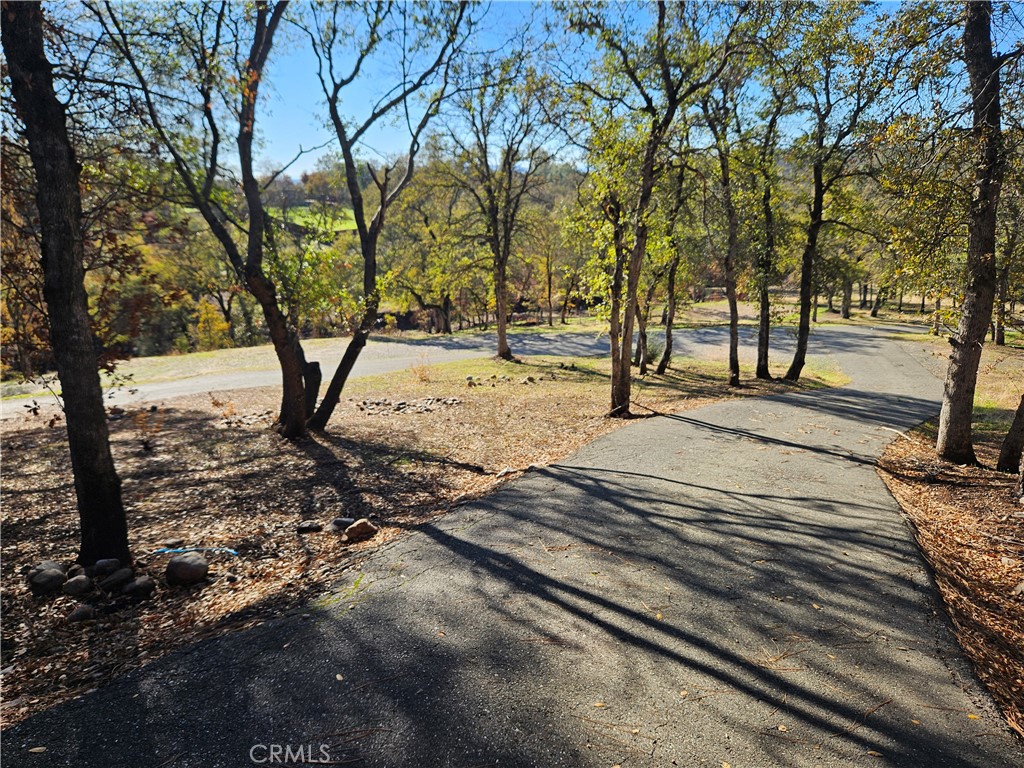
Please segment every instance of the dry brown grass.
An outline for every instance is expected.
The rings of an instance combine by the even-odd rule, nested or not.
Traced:
[[[623,424],[605,417],[608,393],[607,362],[536,359],[520,364],[483,360],[436,366],[422,364],[394,375],[352,381],[327,433],[288,443],[270,425],[279,394],[276,389],[214,393],[130,411],[111,423],[111,439],[129,513],[130,543],[140,569],[159,581],[155,598],[138,604],[106,601],[99,620],[73,626],[64,621],[76,602],[69,596],[41,600],[28,594],[24,571],[44,558],[71,562],[76,555],[77,519],[63,427],[48,427],[51,411],[3,422],[4,482],[2,572],[4,724],[11,724],[203,637],[244,628],[322,593],[364,554],[393,537],[504,481],[497,473],[558,460],[590,440]],[[782,384],[754,383],[738,392],[724,385],[724,366],[689,362],[663,377],[651,377],[636,388],[638,412],[686,410],[722,397],[756,395],[785,388]],[[162,578],[168,555],[153,553],[171,538],[183,538],[187,547],[233,547],[239,555],[212,554],[210,584],[199,589],[168,588]],[[373,541],[348,547],[332,532],[297,535],[295,524],[310,517],[324,524],[339,516],[372,518],[383,530]],[[396,410],[388,404],[424,402],[426,398],[458,398],[458,404],[429,405],[430,411]],[[369,408],[361,403],[369,399],[389,401]],[[480,386],[466,384],[470,374]]]

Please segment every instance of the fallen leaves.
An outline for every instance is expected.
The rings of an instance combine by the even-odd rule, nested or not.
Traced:
[[[930,564],[961,646],[1013,729],[1024,736],[1024,603],[1011,594],[1014,585],[1024,580],[1024,566],[1020,559],[1020,519],[1014,517],[1018,510],[1011,500],[1012,476],[977,467],[956,466],[936,460],[932,436],[927,427],[909,432],[904,438],[891,443],[879,462],[879,472],[911,522],[921,551]],[[1000,445],[997,437],[979,430],[975,436],[975,448],[982,463],[992,463]]]

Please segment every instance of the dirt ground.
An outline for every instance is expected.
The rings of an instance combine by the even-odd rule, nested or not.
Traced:
[[[121,598],[94,598],[99,618],[75,625],[66,621],[76,597],[35,598],[28,591],[24,573],[46,558],[70,564],[76,555],[78,529],[65,432],[53,407],[3,421],[2,662],[4,726],[80,694],[197,639],[248,627],[323,593],[368,551],[468,499],[483,494],[535,463],[551,463],[624,422],[605,418],[609,388],[607,362],[537,358],[518,364],[481,360],[435,366],[417,366],[395,375],[352,381],[327,433],[292,442],[281,439],[271,428],[279,391],[272,389],[208,394],[112,414],[111,439],[129,517],[130,542],[138,571],[149,573],[159,584],[154,598],[137,603]],[[636,414],[685,410],[723,397],[750,396],[786,389],[787,384],[754,382],[737,391],[726,387],[724,366],[681,360],[666,377],[650,377],[635,387]],[[224,547],[238,553],[210,553],[210,583],[194,588],[169,588],[163,576],[168,555],[154,552],[176,538],[187,547]],[[348,546],[326,528],[335,517],[371,518],[382,530],[372,541]],[[326,526],[320,533],[298,534],[296,525],[310,519]],[[822,386],[811,377],[799,386]]]

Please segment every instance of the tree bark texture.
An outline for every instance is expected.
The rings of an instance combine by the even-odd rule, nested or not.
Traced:
[[[79,176],[80,168],[67,131],[65,112],[54,91],[52,68],[44,53],[43,13],[39,3],[2,2],[2,45],[7,60],[16,107],[24,125],[37,181],[37,203],[40,220],[44,294],[49,310],[50,335],[63,394],[69,446],[81,528],[79,562],[86,565],[105,558],[116,558],[126,565],[131,562],[120,482],[110,451],[107,423],[84,286],[84,251]]]
[[[967,3],[964,42],[965,61],[970,79],[973,107],[972,138],[975,144],[975,186],[968,221],[967,282],[957,332],[949,338],[952,348],[944,389],[936,449],[940,458],[962,464],[977,463],[972,440],[972,420],[977,374],[984,342],[991,321],[996,284],[996,215],[1005,162],[1001,132],[999,64],[993,54],[991,36],[992,2],[978,0]]]
[[[996,469],[1002,472],[1015,472],[1020,465],[1022,456],[1024,452],[1024,394],[1022,396],[1009,430],[1002,443]]]
[[[823,169],[820,163],[815,163],[813,170],[813,196],[809,222],[806,232],[806,238],[801,261],[800,296],[800,313],[798,326],[796,350],[791,364],[784,378],[790,381],[797,381],[805,364],[810,331],[812,308],[812,295],[818,238],[823,222],[824,196],[824,186]]]

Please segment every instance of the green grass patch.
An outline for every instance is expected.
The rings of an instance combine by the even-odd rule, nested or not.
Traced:
[[[287,221],[310,230],[316,230],[327,228],[335,232],[352,231],[356,229],[356,225],[352,209],[340,206],[329,206],[325,208],[318,206],[299,206],[287,208]],[[284,218],[285,212],[279,207],[267,206],[267,213],[274,218]]]

